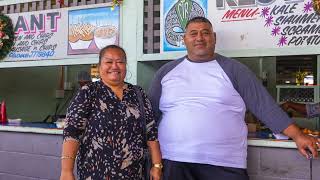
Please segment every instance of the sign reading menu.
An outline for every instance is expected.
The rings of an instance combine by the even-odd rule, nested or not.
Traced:
[[[226,50],[264,49],[271,48],[312,47],[320,47],[320,16],[316,14],[313,8],[312,0],[237,0],[214,0],[209,2],[208,18],[212,21],[217,35],[217,49]]]
[[[320,53],[320,15],[313,10],[314,0],[209,0],[173,0],[175,1],[165,0],[161,2],[161,51],[181,51],[186,49],[183,40],[183,36],[185,32],[185,21],[190,19],[195,16],[205,16],[212,22],[217,38],[216,49],[226,51],[273,49],[280,50],[286,48],[301,48],[306,47],[316,49],[312,52]]]
[[[12,50],[4,61],[15,61],[38,60],[59,59],[72,58],[72,56],[82,54],[94,54],[98,53],[100,49],[109,44],[119,44],[119,19],[120,15],[119,6],[112,10],[110,6],[103,6],[99,5],[99,7],[95,6],[92,8],[79,8],[72,10],[66,8],[42,11],[13,14],[9,14],[15,28],[15,44]]]

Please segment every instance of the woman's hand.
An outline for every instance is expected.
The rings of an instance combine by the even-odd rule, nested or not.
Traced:
[[[61,173],[60,180],[75,180],[75,178],[73,172],[71,171],[66,172],[62,171]]]
[[[162,169],[154,167],[152,167],[150,171],[150,180],[160,180],[162,175]]]
[[[298,126],[294,124],[292,124],[282,131],[282,133],[292,138],[295,142],[300,153],[307,158],[310,158],[311,153],[312,155],[312,157],[317,158],[318,156],[318,148],[320,148],[320,139],[304,134],[302,132]]]

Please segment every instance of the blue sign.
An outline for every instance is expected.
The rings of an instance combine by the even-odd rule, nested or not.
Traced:
[[[161,2],[163,3],[162,16],[161,28],[162,32],[161,36],[162,38],[162,51],[182,51],[186,50],[183,40],[183,36],[185,32],[185,27],[187,22],[194,17],[199,16],[207,17],[207,0],[165,0]]]

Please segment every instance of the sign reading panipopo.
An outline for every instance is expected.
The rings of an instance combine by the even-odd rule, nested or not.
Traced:
[[[210,0],[208,3],[208,17],[212,23],[217,34],[217,50],[238,50],[271,49],[298,47],[320,47],[320,16],[315,13],[312,0]],[[163,42],[162,47],[163,51],[184,50],[177,45],[182,44],[181,39],[175,38],[177,43],[169,43],[173,48],[168,48],[168,39],[173,39],[171,34],[165,33],[168,28],[168,24],[179,20],[178,18],[167,20],[168,12],[164,7],[161,13],[163,17],[161,26],[163,30],[162,35]],[[182,38],[183,29],[179,31]],[[192,0],[192,3],[196,3],[199,1]],[[175,32],[176,26],[174,25],[173,31]],[[172,4],[169,9],[173,8]]]
[[[119,19],[120,15],[118,6],[112,12],[110,6],[105,6],[101,7],[95,6],[89,9],[85,6],[72,10],[66,8],[42,11],[13,14],[9,15],[15,27],[15,44],[12,50],[4,61],[44,60],[51,59],[59,59],[72,58],[73,55],[82,54],[89,54],[98,53],[101,48],[110,44],[119,44]]]

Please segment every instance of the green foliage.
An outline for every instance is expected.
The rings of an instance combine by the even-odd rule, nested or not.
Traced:
[[[0,61],[4,59],[11,50],[14,44],[14,31],[12,22],[10,18],[6,15],[0,13]]]

